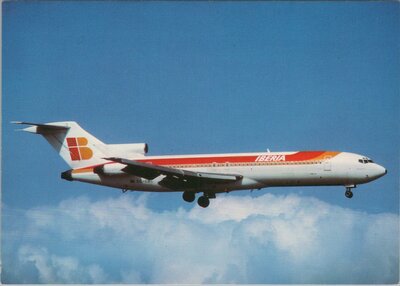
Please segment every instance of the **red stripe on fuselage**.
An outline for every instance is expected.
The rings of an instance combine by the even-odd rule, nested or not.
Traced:
[[[210,157],[197,157],[175,158],[170,158],[148,159],[141,159],[136,161],[150,163],[156,165],[162,165],[166,166],[171,165],[188,165],[220,163],[248,163],[255,162],[259,155],[246,155],[244,156],[232,156]],[[303,151],[292,154],[285,155],[285,162],[286,161],[302,161],[311,160],[319,156],[325,152],[323,151]],[[275,153],[274,155],[284,155],[284,154]]]
[[[258,156],[227,156],[223,157],[198,157],[176,158],[168,158],[152,159],[136,160],[142,162],[149,163],[157,165],[178,165],[182,164],[184,165],[189,164],[193,165],[194,164],[200,164],[223,163],[227,163],[225,162],[235,163],[254,162]]]

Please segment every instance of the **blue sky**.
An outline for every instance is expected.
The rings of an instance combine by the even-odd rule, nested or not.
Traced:
[[[399,149],[399,80],[400,73],[399,4],[395,2],[330,3],[249,2],[5,2],[3,6],[2,186],[3,218],[2,258],[3,268],[2,281],[11,283],[66,282],[89,283],[93,282],[280,283],[381,283],[398,281]],[[151,155],[263,151],[328,150],[347,151],[367,155],[388,169],[388,175],[370,184],[358,186],[352,200],[345,199],[342,187],[284,188],[265,189],[251,193],[245,191],[221,196],[207,210],[183,202],[180,194],[122,194],[118,190],[60,180],[60,173],[69,168],[42,138],[16,131],[10,120],[41,122],[73,120],[106,143],[148,142]],[[181,274],[189,262],[194,265],[191,276]],[[210,248],[208,256],[204,257],[202,247]]]

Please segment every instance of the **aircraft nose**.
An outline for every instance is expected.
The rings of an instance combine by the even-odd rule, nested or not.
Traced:
[[[376,178],[378,178],[384,176],[386,173],[387,175],[387,169],[382,166],[378,165],[376,165],[376,167],[374,171],[373,177]]]

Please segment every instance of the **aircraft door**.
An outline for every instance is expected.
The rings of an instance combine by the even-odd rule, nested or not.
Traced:
[[[331,161],[330,159],[332,158],[329,156],[324,158],[325,159],[323,163],[324,167],[324,171],[330,171],[332,170]]]

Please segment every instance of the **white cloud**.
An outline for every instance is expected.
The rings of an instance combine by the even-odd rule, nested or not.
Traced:
[[[35,266],[38,271],[39,275],[40,282],[53,283],[55,282],[54,274],[53,269],[49,264],[48,258],[49,254],[45,248],[39,247],[34,249],[31,247],[25,245],[25,246],[20,247],[18,252],[19,260],[23,263],[32,262]]]
[[[155,212],[147,207],[146,195],[138,196],[132,195],[92,202],[84,197],[67,200],[52,208],[46,207],[37,208],[27,211],[17,231],[23,239],[16,244],[8,243],[6,230],[4,248],[12,246],[20,250],[16,259],[10,250],[3,262],[8,281],[16,283],[31,278],[30,283],[92,283],[113,282],[136,283],[360,283],[394,283],[398,281],[399,265],[398,227],[399,217],[394,214],[368,214],[328,204],[316,199],[296,195],[280,196],[266,194],[257,198],[238,196],[223,196],[213,201],[209,208],[203,209],[196,206],[187,211],[182,208],[173,211]],[[25,279],[13,277],[11,270],[7,272],[7,261],[15,261],[21,274],[27,272]],[[35,276],[27,273],[35,272]]]
[[[94,264],[86,266],[81,265],[75,257],[64,257],[51,254],[49,252],[46,248],[29,245],[22,245],[18,251],[18,260],[22,265],[29,263],[33,263],[38,273],[38,281],[33,282],[46,283],[102,283],[107,280],[104,272],[99,266]],[[23,267],[18,267],[20,271],[23,271]]]

